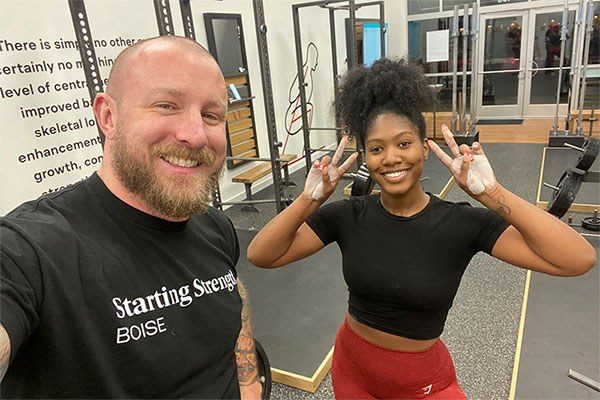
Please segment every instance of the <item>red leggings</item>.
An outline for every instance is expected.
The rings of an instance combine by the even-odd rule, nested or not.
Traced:
[[[430,349],[420,352],[405,352],[383,348],[368,342],[359,336],[344,322],[340,328],[336,338],[332,367],[333,388],[336,399],[442,399],[467,399],[457,382],[454,366],[446,346],[439,339]]]

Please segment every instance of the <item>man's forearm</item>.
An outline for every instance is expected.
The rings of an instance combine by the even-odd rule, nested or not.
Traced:
[[[242,311],[241,315],[242,323],[242,327],[236,345],[235,354],[236,352],[236,360],[238,371],[238,378],[240,386],[249,386],[259,381],[257,358],[254,345],[254,341],[252,337],[252,328],[250,318],[250,313],[246,290],[238,278],[238,288],[242,301]]]
[[[10,339],[6,330],[3,325],[0,324],[0,381],[2,380],[8,368],[9,363],[10,359],[11,347]]]

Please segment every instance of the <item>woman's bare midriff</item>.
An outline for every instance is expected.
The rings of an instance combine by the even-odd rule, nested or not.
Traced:
[[[418,352],[426,350],[432,347],[437,342],[438,338],[426,340],[416,340],[384,332],[368,326],[358,321],[350,315],[346,313],[346,320],[352,331],[365,340],[377,346],[393,350],[408,352]]]

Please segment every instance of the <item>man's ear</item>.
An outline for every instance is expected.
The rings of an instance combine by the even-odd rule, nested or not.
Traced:
[[[93,111],[99,127],[104,134],[107,140],[111,140],[114,135],[118,113],[117,104],[112,98],[112,97],[105,93],[98,93],[95,98],[93,104]]]

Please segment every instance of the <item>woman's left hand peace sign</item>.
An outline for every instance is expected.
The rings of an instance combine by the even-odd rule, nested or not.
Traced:
[[[307,176],[304,189],[303,194],[308,200],[313,199],[319,201],[325,201],[333,192],[339,182],[340,178],[356,160],[358,153],[354,151],[342,165],[338,167],[338,164],[343,157],[345,148],[349,141],[349,137],[344,134],[333,157],[325,156],[319,161],[314,161],[312,166]]]
[[[476,198],[486,192],[490,192],[496,189],[498,184],[490,164],[482,149],[481,145],[477,142],[473,143],[472,148],[465,144],[458,146],[452,133],[446,125],[442,125],[442,132],[445,140],[454,157],[451,157],[433,141],[428,141],[431,149],[441,161],[444,164],[449,168],[459,186],[474,198]]]

